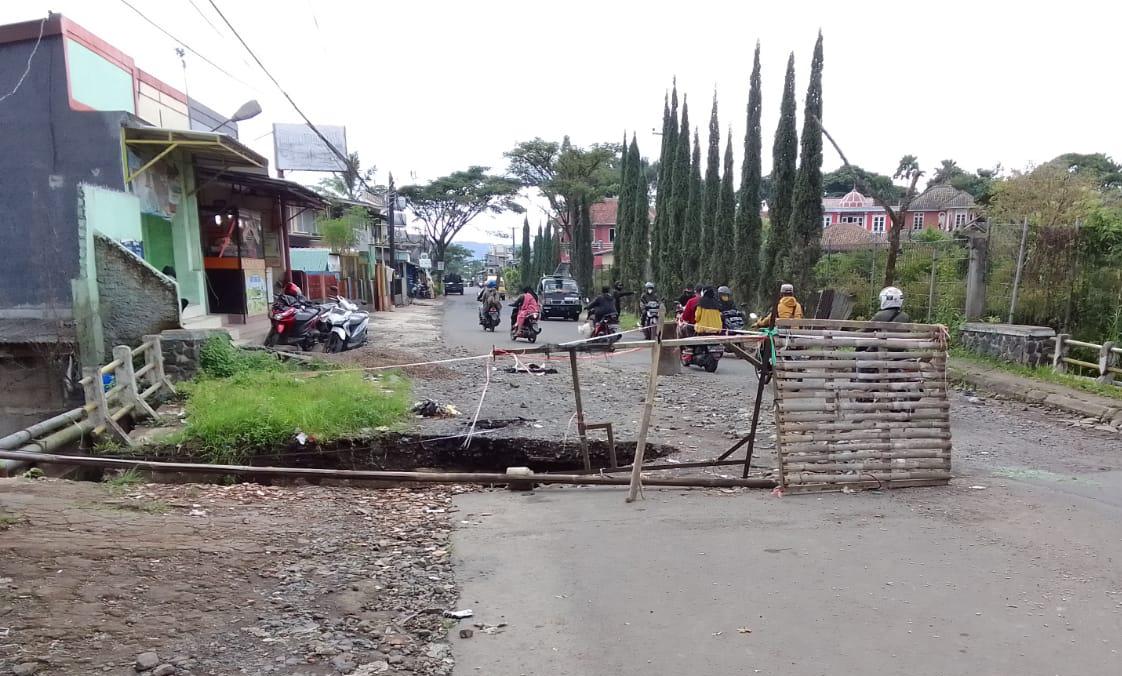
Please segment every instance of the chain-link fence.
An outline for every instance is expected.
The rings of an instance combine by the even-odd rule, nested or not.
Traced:
[[[1035,325],[1049,326],[1082,339],[1099,342],[1122,338],[1122,256],[1112,243],[1101,241],[1103,233],[1098,228],[1068,225],[1045,226],[1021,223],[989,225],[988,234],[988,261],[986,273],[985,314],[993,320]]]
[[[965,281],[968,261],[966,242],[950,239],[934,241],[902,241],[896,265],[896,285],[905,292],[905,311],[916,321],[952,324],[962,317],[966,293]],[[888,243],[878,242],[859,249],[847,251],[824,251],[815,269],[818,288],[831,289],[852,301],[851,319],[869,319],[878,309],[878,296],[883,284],[888,255]]]

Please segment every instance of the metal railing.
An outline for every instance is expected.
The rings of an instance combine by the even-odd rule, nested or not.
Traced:
[[[1053,354],[1053,370],[1060,373],[1066,373],[1071,366],[1092,371],[1097,374],[1096,381],[1105,384],[1115,384],[1115,376],[1122,376],[1122,369],[1120,365],[1122,361],[1122,348],[1116,346],[1114,342],[1108,341],[1102,344],[1098,344],[1072,339],[1069,334],[1057,334],[1052,340],[1055,346]],[[1069,356],[1073,348],[1085,353],[1089,351],[1096,354],[1096,362],[1074,358]]]
[[[134,444],[118,422],[127,415],[156,418],[156,412],[148,401],[163,388],[175,395],[175,388],[165,374],[161,342],[159,335],[149,335],[139,347],[118,346],[113,349],[113,360],[103,366],[85,368],[79,384],[83,387],[85,404],[0,438],[0,449],[30,452],[50,452],[80,439],[87,434],[97,437],[108,433],[121,443],[130,446]],[[26,463],[7,460],[0,462],[0,476],[8,476],[24,467]],[[143,359],[143,365],[136,369],[135,360]]]

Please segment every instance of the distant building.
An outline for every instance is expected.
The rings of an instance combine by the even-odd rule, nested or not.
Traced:
[[[905,227],[909,230],[937,229],[947,232],[952,232],[965,226],[975,219],[977,210],[974,199],[969,193],[945,184],[941,184],[930,187],[914,199],[904,217]],[[840,198],[823,198],[823,227],[828,228],[842,224],[859,226],[872,235],[872,240],[883,239],[891,225],[885,209],[875,203],[872,198],[863,195],[855,189]]]

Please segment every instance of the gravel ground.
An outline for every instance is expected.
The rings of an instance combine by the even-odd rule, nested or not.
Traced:
[[[442,611],[450,609],[457,596],[448,550],[452,488],[367,490],[341,487],[233,485],[144,485],[119,491],[97,484],[50,480],[0,479],[0,512],[3,516],[0,588],[0,673],[193,675],[258,674],[448,674],[452,667]]]

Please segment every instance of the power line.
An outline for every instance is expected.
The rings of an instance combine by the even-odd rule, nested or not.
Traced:
[[[32,64],[34,58],[40,45],[48,17],[41,20],[38,37],[32,50],[28,57],[24,71],[10,92],[0,97],[0,102],[2,102],[17,92],[22,85],[30,71]]]
[[[234,75],[215,63],[182,40],[173,35],[157,23],[148,17],[136,7],[126,0],[120,1],[147,22],[166,36],[174,41],[215,69],[235,81],[256,91],[255,87]]]
[[[224,43],[228,41],[228,36],[219,29],[202,10],[197,3],[196,0],[188,0],[190,4],[198,15],[202,18],[220,39]],[[239,56],[239,60],[248,68],[252,69],[252,67],[244,56]]]
[[[226,25],[265,74],[292,106],[305,122],[327,147],[341,162],[344,167],[350,167],[350,161],[342,152],[331,143],[302,110],[266,67],[226,17],[217,5],[215,0],[209,0],[211,5]],[[355,172],[358,179],[367,190],[373,192],[370,187],[359,173]]]

